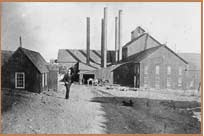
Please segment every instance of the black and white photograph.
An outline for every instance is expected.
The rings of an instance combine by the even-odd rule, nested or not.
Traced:
[[[6,134],[201,134],[202,112],[202,103],[201,48],[201,2],[1,2],[1,125],[1,133]]]

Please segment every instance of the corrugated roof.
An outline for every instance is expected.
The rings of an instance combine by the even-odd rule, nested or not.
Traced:
[[[134,62],[124,62],[117,64],[109,66],[109,67],[98,69],[90,71],[79,72],[82,74],[82,73],[85,74],[94,74],[98,72],[99,71],[103,71],[110,72],[114,70],[120,66],[125,64],[132,63]]]
[[[39,71],[40,73],[44,73],[49,71],[48,70],[47,66],[48,64],[45,60],[41,55],[39,52],[37,52],[30,50],[20,47],[18,49],[22,51],[34,65]]]
[[[58,52],[58,60],[57,58],[58,63],[73,63],[80,62],[82,66],[83,65],[87,65],[87,69],[88,68],[91,67],[96,68],[100,68],[101,66],[101,51],[97,50],[90,50],[90,65],[88,65],[86,63],[86,59],[87,53],[86,55],[86,50],[78,49],[60,49]],[[114,62],[115,56],[115,55],[114,51],[109,51],[111,50],[107,51],[107,65],[109,65]]]
[[[79,68],[80,72],[83,71],[90,71],[98,69],[97,68],[90,65],[90,66],[86,64],[79,62]],[[72,62],[68,63],[64,63],[63,66],[67,66],[65,67],[70,68],[76,64],[75,62]]]

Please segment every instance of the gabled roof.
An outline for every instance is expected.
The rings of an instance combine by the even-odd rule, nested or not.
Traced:
[[[142,30],[140,31],[145,32],[145,30],[140,26],[139,26],[135,28],[136,29],[131,32],[134,32],[136,30]]]
[[[144,33],[142,34],[136,38],[130,41],[123,46],[123,48],[127,47],[128,46],[132,43],[136,41],[142,37],[148,34],[146,33]]]
[[[45,60],[41,55],[39,52],[37,52],[30,50],[20,47],[19,46],[18,50],[22,51],[34,65],[38,70],[41,74],[42,73],[48,72],[48,67],[47,69],[48,64]]]
[[[188,64],[188,62],[181,57],[176,53],[167,46],[165,45],[163,46],[166,48],[175,55],[185,63]]]
[[[3,66],[7,61],[8,63],[9,58],[12,56],[13,52],[14,51],[2,50],[1,51],[1,66]]]
[[[153,47],[140,52],[128,57],[125,61],[133,61],[138,63],[147,57],[151,54],[153,53],[162,47],[166,48],[168,50],[176,56],[185,63],[188,64],[188,62],[181,57],[165,45],[161,45],[159,46]]]
[[[58,57],[57,62],[60,63],[74,63],[78,62],[82,64],[80,65],[87,65],[88,70],[90,68],[88,67],[96,68],[94,69],[99,68],[101,67],[101,51],[97,50],[90,50],[90,65],[88,65],[86,63],[86,59],[87,55],[86,50],[78,49],[59,49],[58,53]],[[109,65],[113,63],[114,61],[115,55],[114,51],[109,51],[111,50],[107,51],[107,65]]]
[[[153,47],[140,52],[130,56],[125,59],[125,61],[128,60],[126,61],[133,60],[136,62],[139,62],[148,56],[161,47],[163,46],[155,46],[157,47]]]
[[[134,42],[135,42],[145,36],[149,37],[159,45],[163,45],[161,43],[149,34],[148,33],[144,33],[134,39],[130,41],[123,46],[123,48],[125,48]]]

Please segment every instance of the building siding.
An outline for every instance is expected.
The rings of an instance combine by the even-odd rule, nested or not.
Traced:
[[[132,63],[127,63],[129,64],[125,64],[120,66],[113,70],[113,80],[114,84],[119,84],[123,86],[129,86],[133,87],[134,85],[134,71],[135,67],[134,65],[136,64]]]
[[[145,42],[146,36],[147,35],[144,35],[137,40],[133,42],[124,48],[123,50],[125,50],[125,48],[127,48],[126,51],[127,49],[126,54],[127,56],[126,57],[130,56],[139,52],[143,51],[144,49]]]
[[[144,87],[144,67],[146,66],[150,67],[148,69],[148,74],[149,78],[147,78],[148,82],[148,87],[155,88],[155,85],[158,78],[159,78],[160,82],[159,84],[160,88],[167,88],[167,80],[168,78],[171,79],[171,89],[186,89],[186,85],[187,81],[186,76],[186,72],[187,64],[185,63],[171,52],[167,49],[164,47],[162,47],[156,51],[152,54],[148,56],[148,57],[141,61],[140,66],[141,71],[140,75],[141,81],[140,83],[141,87]],[[178,79],[179,77],[182,78],[182,85],[180,88],[178,85]],[[171,75],[168,75],[167,73],[167,69],[169,65],[171,68]],[[157,70],[155,69],[158,64],[159,68],[159,75],[156,75],[155,71]],[[180,77],[179,72],[179,67],[181,67],[182,71],[182,75]]]

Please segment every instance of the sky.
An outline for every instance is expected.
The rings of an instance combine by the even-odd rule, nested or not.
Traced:
[[[108,14],[107,18],[108,22],[107,31],[108,35],[107,46],[108,50],[114,50],[115,44],[115,17],[118,16],[118,10],[123,10],[122,15],[122,45],[130,41],[131,37],[131,33],[137,26],[141,26],[145,31],[151,35],[161,43],[166,45],[173,50],[177,52],[182,52],[201,53],[201,5],[199,2],[185,3],[174,2],[168,3],[169,2],[161,3],[157,2],[153,3],[147,2],[82,2],[29,2],[3,2],[2,7],[2,17],[1,22],[2,26],[1,43],[3,50],[16,50],[19,46],[19,37],[22,36],[22,46],[25,48],[40,52],[44,58],[48,61],[51,59],[57,59],[57,54],[59,49],[86,49],[86,17],[90,17],[91,29],[91,49],[101,49],[101,20],[103,17],[103,11],[104,7],[108,7]]]

